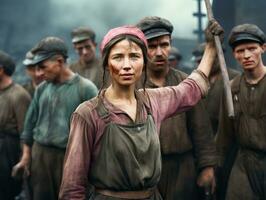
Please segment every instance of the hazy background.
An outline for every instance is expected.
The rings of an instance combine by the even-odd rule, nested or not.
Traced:
[[[41,39],[47,36],[57,36],[62,38],[66,41],[69,48],[70,57],[72,61],[76,59],[76,55],[73,50],[71,42],[70,33],[73,28],[80,26],[88,26],[94,29],[97,35],[95,40],[99,43],[106,32],[111,28],[127,24],[135,24],[137,21],[146,16],[160,16],[168,19],[173,23],[174,27],[173,37],[175,38],[173,45],[179,48],[183,56],[183,64],[191,67],[193,64],[191,60],[191,53],[193,49],[197,44],[197,36],[192,32],[197,29],[198,23],[197,18],[192,16],[198,9],[197,0],[137,0],[133,1],[125,0],[0,0],[0,49],[5,51],[13,56],[17,62],[16,80],[21,83],[26,79],[23,73],[24,69],[21,63],[27,51]],[[266,0],[213,0],[213,10],[215,16],[225,29],[226,36],[234,25],[241,23],[254,23],[258,25],[265,31],[266,27],[265,18],[266,20]],[[230,54],[230,49],[226,53],[226,59],[229,66],[235,67],[236,65]],[[202,0],[201,6],[204,14],[205,8],[204,1]],[[206,25],[206,18],[203,19],[203,29]]]
[[[99,34],[100,38],[110,28],[126,24],[135,24],[137,21],[146,16],[153,15],[160,16],[169,19],[174,25],[174,36],[178,37],[195,38],[192,32],[195,27],[197,27],[197,21],[191,14],[197,10],[197,0],[137,0],[133,1],[121,0],[79,0],[74,1],[72,0],[51,0],[54,19],[51,23],[55,26],[62,27],[72,27],[80,24],[84,25],[88,25],[95,28]],[[203,2],[202,4],[205,10]]]
[[[1,0],[0,13],[0,21],[1,25],[0,34],[0,49],[10,53],[16,60],[18,64],[18,76],[21,72],[21,63],[26,52],[37,42],[44,37],[54,35],[62,38],[68,43],[71,60],[76,60],[76,55],[72,48],[70,33],[73,28],[80,26],[88,26],[95,30],[96,34],[96,40],[99,44],[107,31],[111,28],[127,24],[134,24],[142,18],[146,16],[160,16],[168,19],[173,23],[174,27],[173,37],[182,38],[186,41],[190,40],[189,48],[180,47],[185,50],[184,57],[186,61],[190,59],[192,46],[195,46],[197,37],[193,34],[193,30],[197,28],[197,20],[192,13],[197,11],[197,0],[137,0],[133,1],[123,0],[36,0]],[[23,81],[22,75],[17,81]],[[202,6],[204,10],[205,8],[202,0]]]

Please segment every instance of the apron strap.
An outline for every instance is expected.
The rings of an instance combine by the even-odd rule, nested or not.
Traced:
[[[99,96],[98,95],[97,100],[96,110],[102,120],[106,123],[110,122],[109,121],[109,116],[110,114],[108,110],[104,105],[103,100],[101,96]],[[148,96],[144,93],[137,90],[135,90],[135,92],[137,99],[139,99],[141,103],[145,104],[144,105],[148,115],[151,115],[150,104],[150,102]]]
[[[98,97],[97,100],[98,102],[97,103],[96,110],[102,120],[103,119],[106,123],[109,116],[110,115],[108,110],[105,108],[102,97]]]
[[[146,91],[141,92],[137,90],[135,90],[135,93],[138,99],[140,99],[140,100],[144,105],[146,109],[148,115],[151,115],[150,100],[147,94],[146,95]]]

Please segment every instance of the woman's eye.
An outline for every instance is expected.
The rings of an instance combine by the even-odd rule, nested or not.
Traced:
[[[253,51],[257,50],[256,49],[255,47],[252,47],[248,50]]]
[[[131,59],[136,60],[140,58],[140,56],[136,54],[132,54],[134,55],[131,55]]]
[[[117,61],[121,60],[121,56],[114,56],[113,59]]]

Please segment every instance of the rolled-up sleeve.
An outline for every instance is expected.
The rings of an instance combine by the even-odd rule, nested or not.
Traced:
[[[77,113],[74,113],[72,117],[70,130],[70,134],[65,157],[64,168],[62,180],[59,197],[60,200],[81,200],[85,199],[86,190],[88,182],[88,175],[91,159],[93,142],[93,138],[91,133],[94,131],[91,124],[81,116]]]
[[[188,79],[190,79],[194,80],[200,89],[202,96],[202,97],[206,97],[206,95],[207,95],[210,88],[210,86],[208,78],[204,73],[199,70],[195,70],[191,73],[192,74],[188,76]]]

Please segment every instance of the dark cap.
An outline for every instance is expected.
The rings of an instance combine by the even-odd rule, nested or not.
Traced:
[[[4,52],[0,50],[0,67],[3,67],[4,71],[6,75],[11,76],[15,70],[16,65],[15,64],[14,60],[11,57],[11,56]]]
[[[72,41],[72,43],[82,42],[81,41],[90,39],[91,41],[95,42],[95,37],[96,37],[95,33],[92,29],[85,27],[77,27],[79,28],[75,28],[71,33]]]
[[[243,42],[247,42],[251,41],[252,42],[256,42],[260,44],[264,44],[266,40],[266,38],[264,32],[257,26],[253,24],[244,24],[236,26],[231,30],[231,32],[229,36],[229,45],[233,48],[237,47],[235,46]]]
[[[31,51],[34,56],[31,64],[34,65],[39,63],[55,55],[61,55],[65,58],[69,57],[67,56],[68,52],[67,47],[64,41],[61,39],[57,37],[47,37],[43,39],[31,50]]]
[[[169,53],[168,60],[181,60],[182,58],[182,56],[178,48],[174,47],[171,47],[171,49]]]
[[[142,30],[148,40],[153,38],[165,35],[171,35],[173,31],[173,26],[169,20],[155,16],[150,16],[152,17],[146,17],[139,21],[136,25],[136,26]]]
[[[28,51],[26,54],[25,58],[22,63],[23,63],[23,65],[27,66],[32,65],[34,64],[32,64],[34,56],[31,51]]]

